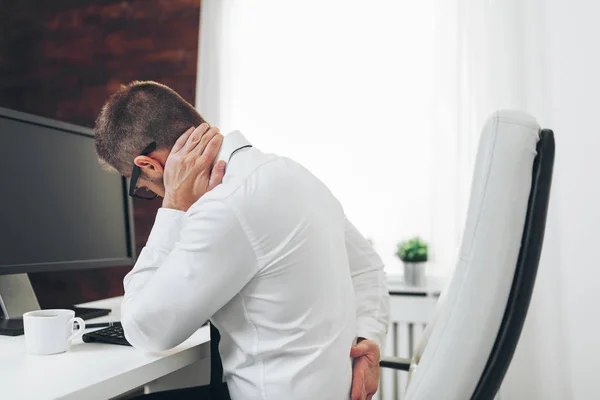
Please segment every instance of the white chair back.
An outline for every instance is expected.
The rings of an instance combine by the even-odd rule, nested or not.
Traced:
[[[534,118],[524,113],[512,111],[498,111],[488,120],[483,129],[477,153],[468,211],[458,261],[448,286],[440,298],[434,319],[428,326],[415,352],[405,399],[412,400],[463,400],[472,398],[495,346],[506,312],[518,262],[525,229],[535,172],[536,149],[540,136],[540,127]],[[550,182],[544,205],[539,247],[541,247]],[[534,282],[540,248],[532,276]],[[552,141],[552,162],[554,154],[554,142]],[[529,300],[530,292],[525,307],[525,314]],[[516,340],[522,326],[521,320]],[[550,178],[552,166],[550,161]]]

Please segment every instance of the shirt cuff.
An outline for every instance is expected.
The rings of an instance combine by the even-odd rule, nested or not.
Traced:
[[[179,239],[180,232],[185,212],[178,210],[164,208],[160,208],[157,213],[155,221],[146,245],[151,246],[165,248],[171,248]]]
[[[360,338],[364,338],[371,341],[375,342],[378,346],[380,350],[381,354],[383,354],[383,347],[385,339],[385,333],[378,332],[376,329],[373,329],[368,326],[359,327],[356,337]]]

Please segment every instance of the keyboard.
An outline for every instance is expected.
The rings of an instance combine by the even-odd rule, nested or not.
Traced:
[[[115,322],[113,326],[97,330],[96,331],[84,334],[82,338],[84,342],[89,343],[95,343],[93,342],[114,344],[128,346],[132,345],[126,340],[122,326],[119,322]],[[206,326],[210,323],[208,321],[201,326]]]
[[[101,343],[105,343],[128,346],[132,346],[125,338],[123,329],[120,323],[116,323],[115,325],[92,332],[84,334],[82,338],[84,342],[89,343],[97,342]]]

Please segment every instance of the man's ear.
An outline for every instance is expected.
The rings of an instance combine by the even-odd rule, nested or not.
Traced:
[[[152,157],[139,155],[134,160],[134,164],[141,169],[145,176],[152,178],[159,178],[163,175],[164,169],[162,162]]]

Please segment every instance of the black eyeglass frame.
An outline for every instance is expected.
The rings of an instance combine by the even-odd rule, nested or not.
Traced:
[[[153,197],[145,197],[135,194],[137,182],[141,174],[141,168],[134,164],[130,180],[129,193],[129,197],[137,198],[145,200],[154,200],[159,196],[155,193]],[[151,142],[148,146],[144,148],[140,154],[140,156],[146,156],[150,154],[155,151],[157,146],[156,142]]]

